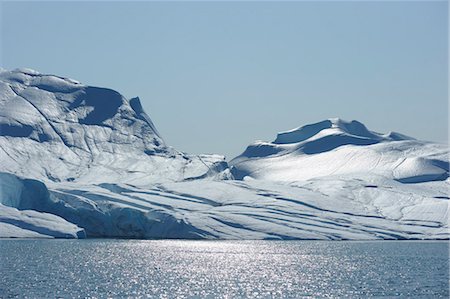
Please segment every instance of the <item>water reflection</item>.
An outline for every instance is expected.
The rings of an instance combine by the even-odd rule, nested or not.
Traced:
[[[277,297],[342,297],[391,296],[448,297],[448,244],[444,242],[381,242],[249,241],[194,241],[168,240],[154,241],[120,240],[3,240],[0,243],[2,284],[0,288],[0,296],[59,297],[140,297],[182,298],[189,297],[230,298],[241,297],[258,298]]]

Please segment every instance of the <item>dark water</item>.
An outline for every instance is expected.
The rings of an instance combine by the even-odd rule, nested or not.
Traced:
[[[351,297],[392,296],[432,298],[449,296],[449,246],[447,242],[337,242],[291,241],[181,241],[172,240],[152,241],[127,240],[0,240],[0,297],[29,297],[33,298],[62,297],[148,297],[171,298],[197,297],[222,298],[244,297],[261,298],[279,297],[294,298],[310,296],[315,297]]]

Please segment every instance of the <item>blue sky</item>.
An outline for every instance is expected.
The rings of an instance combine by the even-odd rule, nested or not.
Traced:
[[[446,2],[352,2],[78,2],[2,2],[1,31],[1,65],[5,68],[29,67],[42,72],[71,77],[87,84],[112,88],[129,97],[139,96],[146,110],[167,142],[178,149],[192,153],[222,153],[231,158],[241,152],[254,140],[273,140],[277,132],[333,117],[359,120],[377,132],[397,131],[420,139],[447,142],[448,99],[447,94],[448,77],[447,36],[448,7]]]

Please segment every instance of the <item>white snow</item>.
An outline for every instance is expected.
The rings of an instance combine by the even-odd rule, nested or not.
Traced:
[[[143,109],[138,98],[127,100],[114,90],[87,86],[73,80],[29,70],[2,71],[0,75],[0,203],[0,237],[85,237],[176,238],[242,239],[447,239],[450,235],[448,228],[449,205],[448,146],[416,140],[398,133],[381,134],[371,131],[357,121],[348,122],[338,119],[331,119],[278,134],[274,142],[257,142],[249,146],[244,153],[231,161],[231,169],[221,155],[190,155],[177,151],[166,144]]]

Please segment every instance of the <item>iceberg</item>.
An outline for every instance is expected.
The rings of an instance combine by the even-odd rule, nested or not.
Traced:
[[[127,99],[112,89],[88,86],[69,78],[44,74],[28,69],[0,70],[0,237],[82,238],[86,237],[219,239],[281,239],[346,240],[381,239],[448,239],[449,187],[448,146],[419,140],[394,132],[382,134],[371,131],[360,122],[329,119],[278,134],[273,142],[258,141],[248,146],[243,153],[229,162],[221,155],[191,155],[177,150],[166,144],[137,98]]]

